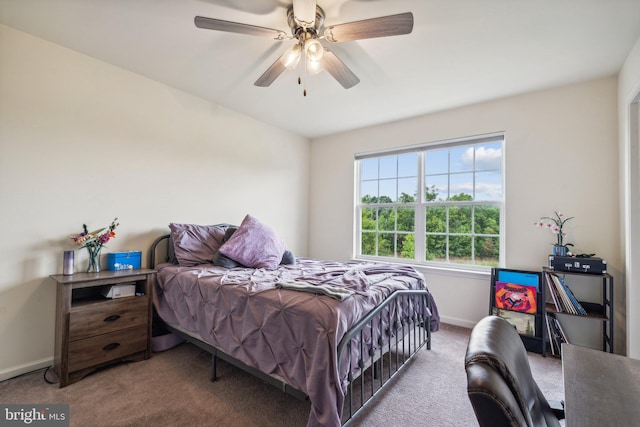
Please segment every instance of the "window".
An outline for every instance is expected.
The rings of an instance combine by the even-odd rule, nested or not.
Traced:
[[[356,226],[357,257],[405,261],[432,264],[476,266],[499,266],[501,238],[500,228],[503,199],[502,170],[503,135],[426,145],[384,153],[356,156],[357,185]]]

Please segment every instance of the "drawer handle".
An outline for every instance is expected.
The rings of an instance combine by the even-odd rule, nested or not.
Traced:
[[[108,351],[112,350],[120,346],[120,343],[119,343],[115,342],[117,343],[112,343],[108,344],[103,347],[103,350]]]
[[[104,322],[113,322],[117,320],[122,316],[119,315],[113,315],[106,317],[104,320]]]

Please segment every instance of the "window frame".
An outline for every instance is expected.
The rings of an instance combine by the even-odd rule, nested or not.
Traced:
[[[493,267],[500,267],[504,265],[505,228],[504,224],[505,204],[505,136],[503,132],[445,141],[441,141],[401,148],[355,155],[354,164],[355,191],[354,198],[354,241],[353,254],[356,259],[413,264],[429,267],[487,272]],[[426,208],[437,206],[454,207],[459,206],[494,206],[499,208],[498,255],[498,263],[494,266],[490,266],[468,263],[457,263],[449,261],[450,252],[447,246],[446,261],[426,261]],[[425,157],[427,152],[458,147],[496,143],[501,143],[500,183],[501,187],[501,196],[499,200],[443,201],[426,201]],[[387,203],[364,204],[361,200],[361,171],[362,160],[402,155],[417,152],[417,197],[415,202],[403,203],[398,201]],[[369,231],[362,229],[362,209],[385,209],[387,208],[414,208],[414,258],[407,258],[396,256],[362,255],[362,236]],[[472,227],[471,234],[465,232],[461,235],[469,235],[474,246],[477,237],[497,237],[491,234],[475,233]],[[378,237],[380,233],[378,222],[376,220],[376,229],[371,231],[376,234],[376,253],[378,250]],[[475,175],[481,171],[474,167],[472,172],[475,190]],[[458,235],[447,230],[445,232],[445,237]],[[393,255],[397,253],[397,237],[395,238]],[[393,234],[398,235],[398,225],[396,220]],[[471,224],[475,221],[473,207],[471,213]],[[453,174],[449,169],[446,174],[448,180]],[[472,260],[477,252],[472,249]],[[399,170],[396,174],[396,179],[400,179]],[[407,233],[401,230],[400,234]],[[447,199],[452,195],[448,194]]]

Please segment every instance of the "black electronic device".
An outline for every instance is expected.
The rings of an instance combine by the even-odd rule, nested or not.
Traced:
[[[580,257],[564,256],[566,257],[550,255],[549,258],[549,267],[551,270],[563,272],[578,272],[592,274],[603,274],[607,273],[607,264],[605,260],[597,257]]]

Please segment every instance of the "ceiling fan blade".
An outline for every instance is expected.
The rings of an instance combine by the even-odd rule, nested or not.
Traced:
[[[283,57],[281,56],[262,74],[254,84],[255,86],[262,87],[268,87],[283,73],[286,68],[281,59]]]
[[[205,29],[250,35],[270,37],[279,40],[287,39],[287,34],[282,31],[274,29],[239,23],[200,16],[196,16],[194,21],[197,28]]]
[[[325,70],[335,78],[345,89],[349,89],[359,83],[359,78],[332,52],[326,49],[325,49],[322,61]]]
[[[414,22],[412,12],[402,13],[403,14],[391,15],[358,21],[330,26],[325,29],[324,34],[325,39],[331,42],[340,42],[398,35],[408,34],[412,32]]]

